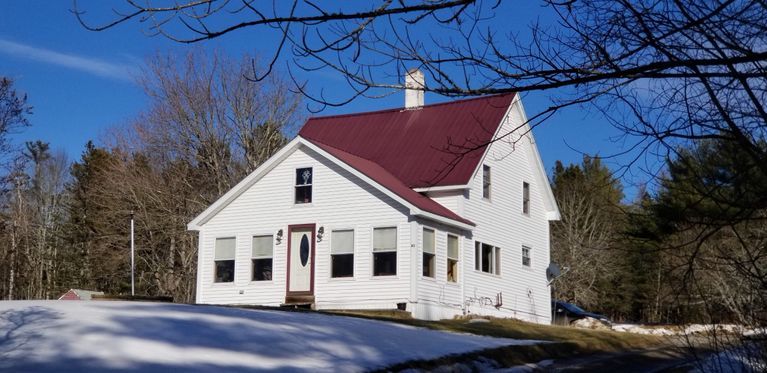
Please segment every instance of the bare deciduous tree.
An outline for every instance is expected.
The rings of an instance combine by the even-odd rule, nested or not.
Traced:
[[[551,256],[553,261],[564,267],[564,274],[554,282],[554,296],[558,299],[575,302],[589,308],[604,306],[600,297],[599,281],[616,271],[614,250],[619,242],[619,236],[622,229],[620,204],[622,196],[622,189],[619,181],[613,178],[607,168],[602,165],[599,158],[584,157],[582,165],[571,165],[567,167],[558,162],[555,168],[552,185],[561,215],[561,220],[552,224]]]
[[[127,221],[129,211],[135,212],[137,232],[137,257],[139,269],[139,287],[153,294],[173,295],[176,300],[186,302],[193,301],[196,270],[196,239],[186,231],[186,223],[248,173],[253,170],[280,148],[298,120],[300,95],[290,92],[287,85],[275,75],[256,83],[248,81],[245,74],[253,66],[249,56],[235,61],[219,53],[208,54],[198,49],[180,58],[174,55],[157,55],[149,61],[141,82],[151,100],[150,107],[128,126],[115,128],[106,140],[114,156],[107,165],[108,178],[102,180],[100,198],[95,199],[98,208],[115,221]]]

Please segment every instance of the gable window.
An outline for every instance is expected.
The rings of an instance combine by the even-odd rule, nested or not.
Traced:
[[[313,172],[312,168],[300,168],[296,170],[295,195],[295,204],[312,203],[312,186]]]
[[[478,271],[484,272],[492,274],[500,275],[501,262],[500,253],[500,248],[487,244],[476,241],[475,244],[475,269]]]
[[[431,229],[424,228],[423,231],[422,249],[423,253],[423,260],[422,276],[435,278],[435,254],[436,250],[435,245],[435,231]]]
[[[457,282],[458,276],[459,246],[459,240],[457,236],[451,235],[447,235],[447,282]]]
[[[522,246],[522,265],[527,267],[531,267],[531,248],[527,246]]]
[[[217,238],[215,242],[214,253],[214,261],[215,265],[214,270],[214,282],[219,283],[234,282],[235,255],[236,249],[236,240],[233,236],[228,238]]]
[[[336,278],[349,277],[353,277],[354,257],[354,230],[334,230],[331,234],[331,277]]]
[[[254,236],[252,239],[252,281],[272,281],[273,261],[273,238],[270,234],[263,236]]]
[[[523,200],[522,209],[524,214],[529,214],[530,212],[530,187],[529,183],[525,182],[523,182]]]
[[[483,198],[490,199],[491,179],[491,171],[489,166],[485,165],[483,165]]]
[[[397,239],[397,232],[395,227],[389,228],[375,228],[373,232],[373,276],[391,276],[396,275],[397,247],[396,243]]]

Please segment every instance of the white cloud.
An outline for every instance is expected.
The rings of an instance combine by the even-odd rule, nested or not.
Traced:
[[[0,38],[0,54],[10,55],[16,57],[64,67],[80,71],[102,77],[126,81],[133,81],[133,77],[134,67],[128,64],[116,63],[106,61],[94,58],[59,52],[53,50],[35,47],[15,42]]]

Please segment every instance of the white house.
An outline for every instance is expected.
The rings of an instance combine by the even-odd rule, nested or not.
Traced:
[[[505,94],[424,106],[422,91],[406,91],[406,108],[308,119],[298,136],[193,220],[187,228],[200,232],[196,299],[197,303],[267,305],[304,304],[319,309],[405,309],[418,319],[438,319],[470,314],[512,317],[540,323],[550,323],[550,293],[545,272],[549,264],[549,222],[560,216],[521,103],[516,94]],[[422,84],[422,74],[412,70],[407,84]]]

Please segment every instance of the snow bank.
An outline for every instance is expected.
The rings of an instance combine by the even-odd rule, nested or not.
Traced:
[[[599,320],[589,317],[584,317],[586,318],[579,319],[572,322],[571,325],[575,327],[587,329],[610,330],[610,327]]]
[[[378,368],[413,359],[433,359],[440,356],[508,345],[534,344],[538,341],[503,339],[435,331],[398,324],[356,318],[308,313],[237,309],[233,308],[155,303],[124,302],[0,301],[0,371],[64,371],[79,372],[96,371],[155,372],[173,370],[189,372],[218,371],[242,372],[255,370],[310,371],[359,371]]]
[[[765,334],[765,329],[751,329],[740,325],[730,324],[693,324],[685,326],[651,326],[636,324],[614,324],[611,328],[615,331],[639,334],[660,335],[680,335],[703,334],[714,332],[748,336],[760,334]]]

